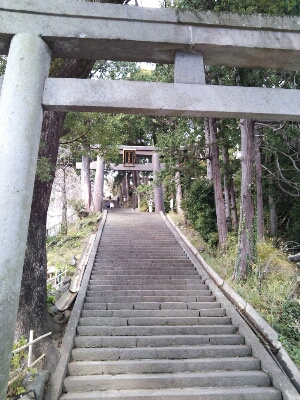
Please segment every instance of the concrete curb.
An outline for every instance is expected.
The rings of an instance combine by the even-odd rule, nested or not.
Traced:
[[[82,309],[94,261],[107,216],[107,210],[104,210],[100,224],[89,258],[88,262],[78,295],[77,296],[71,315],[65,332],[60,350],[60,358],[55,372],[51,375],[49,388],[45,400],[58,400],[62,392],[63,380],[67,372],[68,362],[69,362],[78,323]]]
[[[283,392],[283,400],[299,399],[300,387],[300,371],[282,347],[279,341],[277,332],[238,294],[215,272],[203,258],[196,249],[176,226],[169,216],[165,216],[164,212],[160,212],[161,216],[199,272],[218,300],[222,302],[230,312],[233,323],[238,326],[240,333],[247,335],[248,341],[253,350],[253,355],[260,359],[263,367],[270,375],[274,386]],[[283,371],[288,375],[283,377]],[[265,347],[260,343],[265,342]],[[253,329],[257,335],[253,334]]]

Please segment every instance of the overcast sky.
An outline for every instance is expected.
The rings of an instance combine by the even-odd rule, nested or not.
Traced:
[[[139,5],[145,7],[151,7],[155,8],[160,7],[159,0],[138,0]]]

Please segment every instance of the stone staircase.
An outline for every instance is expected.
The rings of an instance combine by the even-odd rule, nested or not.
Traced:
[[[281,392],[272,387],[269,374],[261,370],[260,361],[251,356],[251,347],[245,344],[245,339],[232,324],[224,309],[201,279],[195,267],[179,245],[159,214],[135,213],[125,210],[116,209],[109,212],[94,264],[71,358],[68,368],[68,375],[64,381],[62,400],[102,399],[181,400],[197,399],[202,400],[282,400]]]

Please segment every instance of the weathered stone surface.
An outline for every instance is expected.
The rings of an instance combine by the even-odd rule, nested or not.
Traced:
[[[179,12],[161,9],[157,10],[126,6],[91,3],[85,4],[75,1],[66,1],[62,3],[56,0],[49,0],[44,4],[38,0],[1,0],[1,27],[0,54],[5,54],[13,34],[25,31],[41,35],[48,44],[53,52],[54,57],[121,60],[128,61],[144,61],[164,63],[173,63],[176,51],[202,52],[206,65],[227,65],[239,67],[259,67],[292,70],[300,70],[299,49],[299,17],[289,17],[209,12]]]
[[[49,371],[45,370],[43,370],[34,374],[30,373],[24,380],[22,384],[26,392],[32,390],[36,391],[35,392],[36,396],[35,397],[33,391],[28,394],[30,398],[34,398],[37,400],[43,400],[44,396],[45,385],[49,378]]]
[[[174,76],[174,82],[177,83],[196,84],[205,85],[205,78],[203,58],[202,54],[200,53],[177,52],[175,55]]]
[[[230,118],[248,118],[266,120],[300,120],[299,110],[300,106],[300,93],[296,90],[223,86],[173,83],[87,80],[50,78],[46,80],[45,91],[43,97],[43,104],[45,108],[50,110],[77,111],[119,112],[131,114],[164,115]]]
[[[288,260],[292,262],[299,262],[300,260],[300,253],[296,253],[298,254],[288,256]]]
[[[0,358],[1,362],[0,377],[0,399],[6,399],[6,387],[14,335],[27,236],[33,189],[39,145],[43,114],[41,99],[45,79],[48,74],[51,55],[49,49],[42,39],[35,34],[22,33],[15,36],[11,43],[7,64],[5,76],[2,87],[0,101],[0,183],[1,190],[0,203],[0,218],[1,222],[0,239],[0,338]],[[18,161],[14,158],[17,153]]]

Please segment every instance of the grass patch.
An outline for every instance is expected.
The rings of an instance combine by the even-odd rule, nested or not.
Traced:
[[[79,220],[74,224],[69,227],[67,235],[58,235],[47,238],[47,259],[48,267],[53,266],[58,270],[56,271],[68,269],[72,273],[72,267],[70,263],[74,255],[79,260],[86,241],[89,235],[98,229],[98,222],[99,214],[92,214],[89,216]]]
[[[169,215],[177,226],[195,247],[200,251],[202,256],[213,269],[238,293],[255,308],[258,313],[278,332],[279,338],[285,349],[296,364],[300,367],[300,318],[299,283],[297,280],[298,271],[295,265],[287,260],[287,255],[283,250],[276,248],[272,242],[267,240],[262,242],[258,245],[256,262],[253,266],[253,272],[246,282],[233,281],[232,278],[236,255],[237,245],[237,236],[234,234],[229,234],[227,253],[220,253],[216,248],[212,248],[201,238],[200,234],[185,223],[184,216],[171,213]]]

